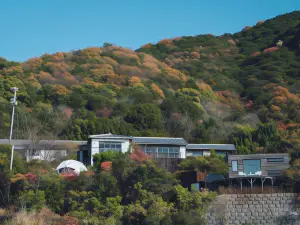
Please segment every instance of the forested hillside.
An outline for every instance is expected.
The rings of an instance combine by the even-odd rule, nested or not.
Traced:
[[[33,134],[68,139],[86,139],[89,134],[105,133],[110,132],[118,134],[152,136],[180,136],[190,142],[201,143],[235,143],[240,153],[261,152],[282,152],[299,150],[300,140],[300,12],[296,11],[265,21],[258,21],[256,25],[246,27],[236,34],[225,34],[221,36],[203,35],[162,40],[156,44],[147,44],[135,51],[106,43],[102,48],[89,48],[67,53],[45,54],[38,58],[34,58],[22,63],[11,62],[0,58],[0,132],[1,138],[8,138],[11,107],[8,100],[13,96],[8,88],[15,86],[19,87],[15,138],[31,138]],[[55,123],[48,118],[64,118],[59,125],[60,129],[53,129]],[[32,128],[39,123],[39,129],[27,129]]]

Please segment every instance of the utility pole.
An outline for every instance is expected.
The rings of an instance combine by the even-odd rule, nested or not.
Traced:
[[[10,100],[10,102],[12,105],[13,106],[12,111],[11,122],[10,133],[9,144],[11,145],[12,134],[13,130],[14,116],[14,111],[15,107],[17,104],[16,97],[16,93],[18,90],[18,88],[17,87],[13,87],[12,89],[11,87],[11,91],[14,93],[14,97]],[[14,145],[12,145],[11,157],[10,164],[10,170],[12,170],[13,161],[14,149]]]

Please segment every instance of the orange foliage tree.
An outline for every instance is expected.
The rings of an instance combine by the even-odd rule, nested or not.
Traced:
[[[152,83],[151,86],[151,87],[153,91],[154,92],[160,96],[162,98],[164,98],[165,97],[163,92],[156,84]]]
[[[279,48],[277,47],[271,47],[266,49],[262,52],[265,54],[277,51]]]
[[[71,91],[64,86],[62,85],[55,84],[51,86],[54,88],[54,89],[56,93],[56,94],[61,95],[66,95],[70,93]]]
[[[135,86],[133,87],[140,86],[144,86],[140,78],[136,76],[132,76],[128,81],[130,86]]]

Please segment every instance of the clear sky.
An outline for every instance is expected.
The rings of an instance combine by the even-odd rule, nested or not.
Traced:
[[[0,38],[0,55],[8,60],[23,61],[29,58],[39,56],[45,53],[54,53],[60,51],[69,51],[94,46],[102,46],[103,42],[107,42],[135,49],[146,43],[157,43],[160,39],[208,33],[218,35],[225,33],[233,33],[239,31],[247,25],[253,25],[259,20],[263,20],[291,11],[300,10],[300,0],[172,0],[63,0],[2,0],[0,8],[0,19],[1,23]]]

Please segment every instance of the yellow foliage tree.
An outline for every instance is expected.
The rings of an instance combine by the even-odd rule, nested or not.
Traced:
[[[151,87],[153,91],[154,92],[160,96],[162,98],[164,98],[165,97],[163,91],[159,88],[160,87],[155,84],[153,83],[152,82]]]

